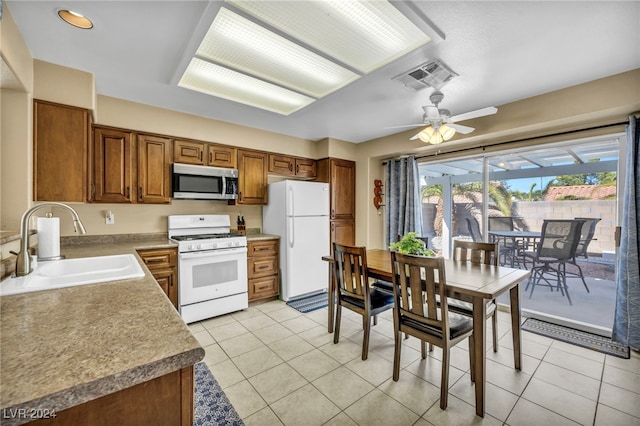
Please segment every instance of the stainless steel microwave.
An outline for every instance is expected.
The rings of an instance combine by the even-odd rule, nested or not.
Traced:
[[[237,199],[238,189],[238,170],[234,169],[206,166],[174,163],[172,166],[172,195],[173,199],[222,200]]]

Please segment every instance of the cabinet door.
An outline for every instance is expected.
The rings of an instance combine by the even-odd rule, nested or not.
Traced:
[[[331,175],[331,209],[330,213],[331,219],[355,219],[355,163],[347,160],[331,159],[330,171]]]
[[[220,145],[208,144],[207,147],[207,164],[211,166],[232,168],[236,168],[237,164],[237,155],[236,148],[229,147]]]
[[[315,178],[317,175],[317,161],[315,160],[303,158],[295,158],[295,175],[299,177],[310,178]]]
[[[176,140],[173,143],[173,161],[177,163],[204,165],[205,144],[200,142]]]
[[[158,271],[152,271],[152,273],[159,285],[165,293],[176,309],[178,308],[178,292],[175,269],[170,269]]]
[[[295,161],[293,157],[286,156],[274,154],[269,154],[269,172],[281,175],[285,175],[289,176],[295,174],[294,168],[295,164]]]
[[[134,180],[135,176],[134,169],[135,160],[134,139],[132,133],[124,130],[104,128],[95,128],[93,153],[94,189],[93,201],[108,203],[132,203],[135,199],[135,190],[136,186]]]
[[[87,153],[90,127],[88,111],[84,109],[40,101],[34,101],[34,181],[34,201],[63,201],[80,202],[84,201],[87,190]]]
[[[253,301],[278,296],[279,292],[279,277],[277,274],[265,277],[253,279],[249,280],[248,297],[250,301]]]
[[[138,202],[143,203],[156,203],[158,204],[171,202],[171,165],[171,139],[148,135],[138,135],[138,187],[137,192]]]
[[[239,190],[237,204],[247,204],[260,205],[267,204],[267,182],[268,160],[268,154],[264,152],[242,150],[238,150]]]
[[[335,220],[330,222],[330,242],[332,248],[334,242],[346,245],[355,245],[355,220]]]

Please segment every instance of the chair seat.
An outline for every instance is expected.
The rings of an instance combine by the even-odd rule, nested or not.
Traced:
[[[472,303],[461,301],[456,299],[448,298],[448,308],[450,312],[454,312],[462,315],[469,316],[473,316],[473,307]],[[486,316],[489,316],[493,314],[497,308],[495,301],[492,300],[486,304]]]
[[[386,305],[393,304],[394,300],[394,296],[386,291],[380,290],[376,288],[372,288],[370,292],[371,309],[375,310],[375,309],[383,307]],[[365,308],[363,300],[346,295],[342,295],[342,299],[347,302],[362,309]]]
[[[473,329],[473,321],[469,318],[465,316],[452,313],[449,314],[450,336],[452,339],[469,332]],[[424,333],[439,337],[442,335],[442,330],[436,327],[432,327],[407,317],[401,317],[401,324],[405,324]]]

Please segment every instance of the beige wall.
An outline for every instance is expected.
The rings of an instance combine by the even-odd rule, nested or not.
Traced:
[[[366,245],[373,248],[382,248],[384,239],[384,224],[373,205],[373,180],[382,178],[381,161],[404,154],[414,154],[420,156],[447,155],[446,151],[478,148],[493,143],[528,139],[626,121],[629,115],[640,111],[640,68],[628,72],[500,106],[497,114],[464,122],[477,130],[468,135],[456,135],[452,140],[436,146],[426,145],[418,140],[409,141],[416,129],[359,144],[356,151],[358,160],[357,176],[358,190],[366,189],[366,194],[357,193],[357,244]],[[523,142],[529,145],[550,141],[542,139]],[[603,134],[612,130],[603,129]],[[379,211],[384,215],[383,208]]]

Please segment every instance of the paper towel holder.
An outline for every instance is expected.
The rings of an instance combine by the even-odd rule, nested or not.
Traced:
[[[38,254],[37,259],[39,261],[47,261],[60,260],[65,258],[65,255],[61,254],[57,256],[55,256],[43,257]],[[45,214],[46,219],[47,218],[52,218],[54,214],[50,211]]]

